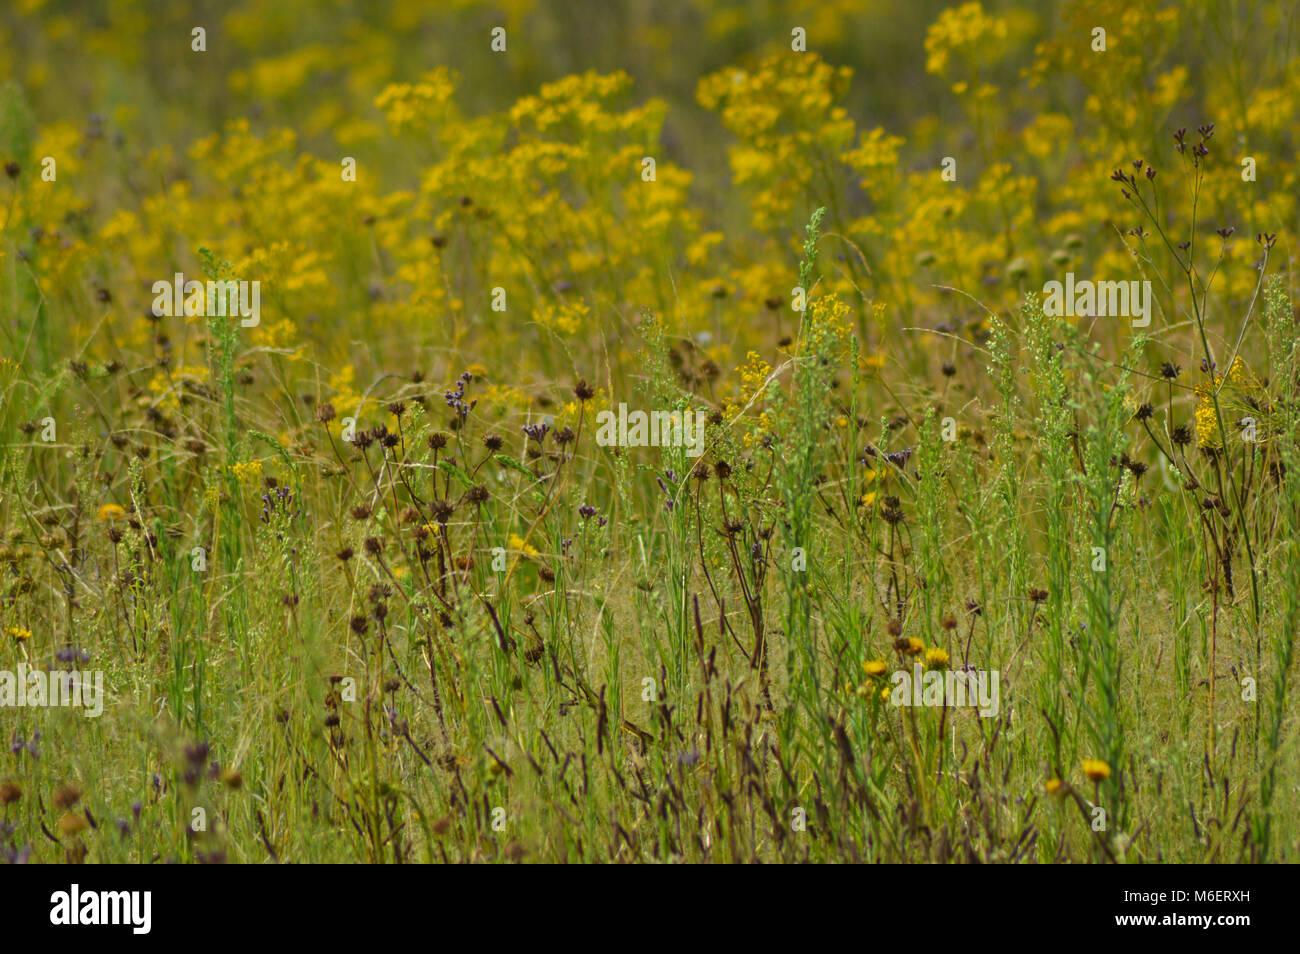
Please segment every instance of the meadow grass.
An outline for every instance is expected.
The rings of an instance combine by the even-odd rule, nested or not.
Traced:
[[[1282,862],[1300,852],[1294,638],[1300,619],[1300,358],[1287,233],[1295,218],[1294,68],[1285,30],[1245,37],[1217,3],[1143,3],[1135,25],[1116,4],[906,6],[880,43],[912,43],[915,78],[957,101],[938,124],[909,90],[880,128],[857,130],[851,72],[831,52],[792,50],[787,14],[717,6],[703,22],[738,67],[698,36],[683,40],[709,68],[650,62],[637,75],[585,70],[569,4],[523,4],[503,16],[511,46],[495,60],[488,41],[496,10],[472,3],[411,21],[400,4],[364,5],[377,27],[300,2],[300,38],[273,12],[238,8],[193,51],[186,16],[131,3],[104,23],[75,5],[28,3],[7,15],[14,73],[0,93],[0,324],[0,665],[104,672],[104,715],[68,708],[0,707],[0,858],[49,862]],[[1041,282],[1063,273],[1152,282],[1155,319],[1046,313]],[[599,444],[596,414],[619,406],[705,415],[704,449]],[[195,281],[260,281],[262,316],[159,314],[152,285],[178,272]],[[914,673],[997,674],[995,706],[897,705],[897,679]],[[451,73],[410,52],[438,24],[475,39]],[[40,69],[69,47],[87,54],[84,102]],[[867,35],[855,12],[829,4],[821,35]],[[626,4],[627,29],[662,43],[647,6]],[[159,51],[152,61],[104,46],[144,37]],[[187,116],[157,77],[173,76],[198,107]],[[692,4],[663,4],[662,23],[695,23]],[[1285,24],[1287,3],[1259,4],[1259,23]],[[1089,49],[1096,17],[1110,25],[1107,51]],[[1259,180],[1244,178],[1239,142],[1262,164]],[[1188,48],[1217,68],[1191,78]]]

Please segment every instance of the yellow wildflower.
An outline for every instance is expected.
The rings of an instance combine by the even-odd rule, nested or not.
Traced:
[[[1093,782],[1100,782],[1110,777],[1111,773],[1111,768],[1105,760],[1095,759],[1083,759],[1082,766],[1085,775]]]
[[[523,553],[525,557],[534,558],[540,556],[540,552],[535,548],[528,544],[525,539],[517,535],[513,534],[509,538],[509,548]]]
[[[246,487],[255,486],[260,479],[262,474],[263,462],[260,458],[230,465],[229,470],[233,473],[240,484]]]

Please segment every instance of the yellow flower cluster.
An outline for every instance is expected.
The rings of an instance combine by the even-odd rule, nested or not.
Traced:
[[[229,469],[241,486],[246,488],[255,487],[261,479],[263,468],[263,462],[260,458],[229,465]]]
[[[1195,387],[1196,404],[1194,410],[1194,422],[1198,447],[1217,448],[1222,447],[1219,419],[1215,406],[1215,396],[1219,398],[1219,408],[1223,415],[1223,427],[1231,429],[1246,417],[1253,422],[1251,442],[1262,441],[1260,414],[1243,399],[1257,389],[1247,371],[1245,363],[1240,356],[1236,356],[1226,375],[1212,375],[1204,382]]]
[[[543,327],[560,334],[572,335],[578,332],[582,327],[585,320],[590,314],[590,310],[583,302],[565,303],[559,306],[549,305],[542,307],[537,314],[537,320]]]
[[[1099,759],[1091,758],[1082,760],[1082,768],[1085,775],[1089,780],[1098,783],[1109,778],[1111,774],[1111,767],[1106,761]]]
[[[930,27],[925,38],[925,48],[927,55],[926,68],[928,72],[947,76],[951,58],[958,57],[970,62],[996,59],[1001,52],[1000,45],[1008,37],[1008,25],[1006,19],[988,15],[980,2],[967,2],[958,7],[945,9]]]
[[[742,140],[729,151],[734,181],[751,188],[754,225],[762,231],[787,226],[797,202],[804,196],[803,185],[810,170],[823,169],[849,147],[854,134],[854,123],[840,103],[848,89],[852,71],[846,67],[833,67],[811,52],[792,59],[783,53],[767,58],[752,71],[728,68],[702,78],[695,94],[703,107],[720,112],[723,124]]]
[[[540,556],[540,552],[534,547],[527,543],[524,538],[516,534],[511,534],[508,540],[508,549],[521,553],[526,558],[531,559],[535,559]]]
[[[420,82],[414,84],[402,83],[388,85],[375,100],[375,104],[384,114],[390,128],[399,133],[414,129],[426,130],[447,116],[455,88],[455,75],[445,67],[439,67],[424,74]]]

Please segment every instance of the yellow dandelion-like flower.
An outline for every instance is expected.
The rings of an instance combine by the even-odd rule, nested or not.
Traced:
[[[87,827],[87,822],[83,816],[71,812],[67,812],[59,818],[58,827],[62,835],[66,837],[73,837],[79,834]]]
[[[510,549],[522,552],[526,558],[535,558],[540,556],[540,552],[526,542],[524,538],[512,534],[508,541]]]
[[[915,637],[910,637],[907,641],[907,645],[903,652],[909,655],[916,655],[922,653],[925,648],[923,642],[919,639]]]
[[[926,651],[925,655],[926,665],[932,668],[942,668],[946,667],[949,661],[949,654],[944,650],[937,647],[933,647]]]
[[[1096,783],[1104,780],[1110,777],[1111,773],[1111,768],[1105,760],[1095,759],[1083,759],[1082,766],[1085,775],[1092,781]]]
[[[1052,778],[1047,781],[1044,786],[1047,793],[1051,795],[1056,795],[1062,793],[1063,785],[1062,781],[1058,778]]]
[[[30,630],[21,628],[16,626],[10,626],[7,630],[8,634],[20,643],[29,640],[32,635]]]
[[[126,516],[125,510],[120,506],[116,504],[105,504],[99,508],[98,517],[99,521],[105,521],[121,519]]]
[[[578,329],[578,322],[567,309],[546,306],[539,310],[535,316],[536,321],[543,327],[554,332],[562,334],[574,334]]]
[[[882,675],[886,671],[887,665],[883,659],[878,659],[874,660],[868,660],[863,662],[863,668],[867,675],[873,677]]]

